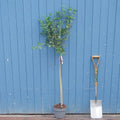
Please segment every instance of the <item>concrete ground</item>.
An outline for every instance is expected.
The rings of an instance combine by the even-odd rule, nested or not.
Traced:
[[[0,120],[57,120],[55,117],[54,119],[54,115],[0,115]],[[120,120],[120,115],[104,115],[102,119],[91,119],[90,116],[91,115],[65,115],[67,116],[63,119],[58,119],[60,120]]]

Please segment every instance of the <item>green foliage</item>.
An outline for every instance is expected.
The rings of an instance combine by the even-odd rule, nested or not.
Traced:
[[[40,48],[38,49],[42,49],[42,45],[49,46],[47,47],[52,47],[56,49],[56,53],[57,51],[59,54],[60,55],[65,54],[64,45],[65,47],[65,42],[68,38],[70,31],[69,31],[72,25],[72,23],[75,18],[76,17],[74,17],[77,10],[76,9],[72,9],[72,7],[71,7],[67,9],[66,10],[63,6],[61,11],[57,11],[53,17],[52,17],[50,13],[46,18],[43,14],[44,19],[43,20],[39,19],[41,28],[42,30],[41,35],[43,35],[46,39],[44,45],[43,43],[39,43],[38,41],[37,45],[38,43],[38,47],[33,47],[33,49]]]

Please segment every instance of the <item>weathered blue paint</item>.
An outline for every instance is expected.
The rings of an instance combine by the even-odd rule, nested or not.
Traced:
[[[62,67],[63,91],[63,98],[64,102],[67,106],[67,113],[89,113],[90,99],[94,99],[94,69],[93,64],[91,58],[92,55],[101,55],[98,71],[98,99],[101,99],[103,104],[103,113],[120,113],[120,51],[120,21],[120,0],[0,0],[0,114],[15,113],[53,113],[53,105],[59,103],[60,97],[59,83],[58,54],[51,48],[44,47],[42,51],[36,50],[32,50],[32,46],[36,45],[37,41],[43,42],[45,38],[40,35],[40,28],[38,18],[43,18],[43,13],[46,17],[50,13],[55,13],[56,11],[61,9],[62,5],[65,5],[68,9],[69,5],[78,10],[76,18],[70,31],[70,37],[69,37],[65,47],[66,53]]]

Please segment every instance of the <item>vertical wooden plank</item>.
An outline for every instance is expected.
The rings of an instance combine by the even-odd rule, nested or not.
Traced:
[[[93,34],[92,47],[92,54],[94,55],[98,55],[98,47],[99,33],[99,26],[100,18],[99,20],[100,16],[100,0],[96,1],[97,0],[94,0],[93,5],[94,3],[93,14]]]
[[[1,16],[2,18],[1,13],[1,9],[0,11],[0,42],[1,40],[0,48],[0,52],[1,56],[0,61],[0,77],[1,75],[0,83],[1,83],[0,86],[0,104],[1,108],[0,109],[0,113],[2,113],[3,106],[2,105],[2,98],[3,100],[2,96],[3,98],[3,92],[4,90],[4,93],[6,89],[5,88],[5,82],[3,82],[1,81],[5,81],[5,71],[4,58],[4,54],[3,41],[2,29],[2,25]],[[1,2],[0,4],[0,9],[1,7]],[[2,92],[2,88],[3,90]]]
[[[42,89],[42,104],[41,113],[47,113],[48,109],[47,111],[49,101],[48,98],[48,83],[47,85],[48,81],[48,71],[47,73],[48,66],[48,62],[47,58],[48,60],[47,47],[44,46],[42,50],[41,51],[41,67],[40,65],[41,69],[41,79],[42,83],[41,81]],[[46,4],[47,6],[46,0],[42,1],[39,1],[39,7],[40,19],[43,19],[43,13],[46,17],[46,11],[47,13],[46,8]],[[42,42],[43,43],[45,39],[43,36],[40,36],[40,42]]]
[[[120,113],[120,101],[119,103],[120,99],[120,65],[119,63],[119,67],[118,80],[119,81],[118,84],[117,94],[118,92],[117,97],[117,104],[116,102],[117,113]],[[119,5],[120,6],[120,2]],[[119,19],[118,18],[118,20],[119,20]],[[119,35],[120,35],[120,34],[119,33]],[[119,7],[119,8],[120,8],[120,7]]]
[[[89,110],[90,106],[90,102],[89,99],[90,101],[89,97],[90,93],[89,95],[90,89],[89,90],[90,86],[90,69],[91,53],[91,49],[92,33],[92,13],[93,3],[90,1],[86,1],[85,4],[85,12],[84,17],[85,21],[84,26],[85,27],[84,30],[85,31],[84,34],[84,52],[83,50],[84,54],[83,53],[84,61],[84,66],[83,71],[84,69],[83,85],[83,105],[84,105],[83,109],[83,113],[87,113],[86,112],[88,113],[90,109]]]
[[[84,63],[83,57],[84,53],[83,55],[84,51],[83,53],[84,49],[84,28],[85,30],[84,25],[85,20],[84,19],[85,10],[84,6],[85,8],[85,4],[84,0],[78,0],[78,4],[77,19],[77,47],[76,45],[77,49],[77,54],[76,52],[77,56],[76,54],[77,59],[76,57],[77,61],[76,59],[77,69],[76,67],[77,71],[76,69],[77,73],[75,74],[77,74],[76,79],[76,109],[77,113],[83,113],[83,106],[84,108],[83,102],[83,98],[82,100],[83,94],[83,61]]]
[[[32,46],[33,46],[32,41],[32,34],[31,19],[31,10],[32,12],[31,7],[31,1],[26,0],[22,2],[24,2],[24,15],[25,31],[25,39],[26,53],[25,52],[26,56],[26,68],[27,72],[26,70],[27,74],[27,83],[28,97],[27,95],[28,103],[28,108],[27,112],[30,113],[34,113],[34,101],[35,103],[34,98],[34,88],[33,73],[33,61]]]
[[[111,0],[109,5],[109,9],[108,24],[108,30],[107,39],[106,54],[106,61],[105,76],[105,82],[104,97],[104,104],[103,102],[104,109],[105,111],[103,112],[108,112],[109,114],[110,110],[110,102],[111,86],[111,82],[112,68],[113,70],[112,65],[112,57],[113,59],[112,55],[113,53],[114,37],[114,28],[115,18],[115,14],[116,2],[115,0]]]
[[[76,99],[75,94],[76,76],[76,31],[77,33],[76,28],[76,19],[75,19],[72,25],[72,27],[70,31],[70,35],[69,50],[69,109],[70,109],[69,113],[74,113],[76,112],[75,105],[75,100],[76,102],[75,97]],[[77,2],[77,0],[70,0],[70,5],[73,9],[76,8]]]
[[[48,94],[47,92],[49,101],[48,105],[48,109],[47,109],[49,114],[50,113],[51,113],[53,109],[54,101],[54,54],[55,50],[52,48],[48,48],[48,80],[47,84],[49,84],[48,89]],[[54,0],[49,1],[51,0],[47,0],[47,17],[51,12],[52,18],[54,15]]]
[[[107,42],[106,44],[107,39],[107,35],[108,27],[107,22],[108,24],[108,20],[109,4],[109,0],[102,0],[101,5],[101,16],[100,21],[101,19],[100,26],[100,36],[99,41],[100,39],[99,44],[99,51],[100,59],[99,72],[98,70],[99,74],[98,78],[99,80],[98,85],[100,90],[97,90],[101,92],[98,92],[99,99],[102,100],[102,104],[104,102],[103,100],[104,88],[105,78],[104,80],[105,72],[105,66],[106,62],[105,64],[106,52],[106,48]],[[104,111],[104,105],[103,107],[103,113]]]
[[[90,87],[91,86],[90,96],[90,100],[94,100],[95,98],[95,89],[94,85],[95,87],[94,80],[94,66],[92,60],[92,55],[98,55],[99,53],[99,33],[100,27],[99,29],[100,25],[100,11],[101,7],[100,9],[101,5],[101,0],[95,1],[97,0],[94,0],[93,3],[93,17],[92,28],[93,26],[92,35],[92,45],[91,43],[92,47],[91,45],[92,48],[90,60],[91,64],[90,68],[91,66],[90,70],[91,68],[91,78],[90,85],[91,83]],[[99,83],[99,78],[98,80],[98,85]],[[99,72],[99,68],[98,66],[98,70]],[[99,73],[98,71],[98,75],[99,77]],[[100,67],[100,62],[99,65]]]
[[[9,24],[9,20],[8,15],[9,17],[8,13],[9,9],[8,11],[8,5],[7,0],[3,0],[5,1],[2,1],[1,10],[2,22],[3,28],[2,26],[3,30],[3,39],[4,43],[2,44],[4,44],[5,58],[5,63],[6,67],[5,65],[6,73],[6,82],[7,92],[8,104],[6,113],[10,113],[14,111],[13,108],[13,83],[12,68],[12,63],[11,48],[11,41],[10,37]]]
[[[69,109],[68,102],[68,97],[69,87],[68,89],[69,83],[68,85],[69,81],[68,77],[69,78],[68,76],[69,74],[68,75],[69,67],[68,69],[69,61],[68,63],[69,59],[69,55],[68,57],[69,53],[69,44],[70,40],[69,37],[65,44],[65,55],[63,55],[63,62],[64,62],[62,66],[62,77],[63,91],[63,102],[67,107],[67,112],[66,110],[67,114]],[[65,6],[66,9],[70,8],[69,7],[69,0],[65,1],[67,0],[62,0],[61,3],[62,1],[62,6]]]
[[[120,51],[119,53],[120,50],[119,44],[120,40],[120,29],[119,31],[120,21],[119,23],[120,19],[119,13],[120,9],[120,1],[118,0],[117,7],[117,16],[116,21],[117,19],[116,24],[116,34],[115,38],[116,42],[115,47],[115,52],[119,55],[119,58],[120,56],[119,54],[120,54]],[[119,66],[118,79],[118,83],[117,96],[117,106],[116,104],[117,108],[117,113],[120,113],[120,101],[119,103],[120,99],[120,58],[119,59],[118,59],[118,56],[116,56],[118,60],[118,64]],[[118,51],[118,47],[119,49]],[[116,52],[116,51],[117,51],[118,52]]]
[[[2,18],[1,7],[2,3],[0,0],[0,42],[1,40],[0,49],[0,56],[1,54],[0,63],[0,78],[1,76],[0,83],[1,83],[0,86],[0,107],[1,105],[0,111],[1,115],[3,112],[3,114],[7,112],[7,105],[8,105],[7,101],[8,103],[7,98],[7,92],[6,77],[6,71],[5,67],[6,69],[5,60],[5,54],[3,36],[3,29]]]
[[[17,24],[18,42],[18,46],[19,62],[19,69],[20,81],[19,85],[20,83],[21,94],[20,92],[21,99],[20,97],[22,113],[26,113],[27,111],[28,106],[27,101],[27,88],[26,79],[27,81],[26,76],[26,57],[25,52],[26,54],[25,43],[25,35],[24,31],[25,33],[24,22],[24,12],[23,1],[16,1],[16,16]]]
[[[18,60],[19,56],[18,51],[18,39],[17,28],[16,24],[17,26],[16,19],[16,11],[15,0],[10,0],[12,1],[8,1],[9,15],[10,32],[11,46],[12,61],[13,75],[13,85],[14,93],[13,104],[12,102],[14,109],[14,113],[16,113],[17,111],[17,113],[21,112],[21,105],[20,96],[20,92],[19,77],[19,65]]]
[[[35,93],[34,91],[35,99],[35,113],[40,113],[41,111],[41,96],[42,98],[41,94],[42,96],[41,92],[42,94],[41,89],[41,78],[40,80],[41,76],[41,72],[40,69],[41,65],[40,64],[41,60],[40,55],[40,51],[38,50],[34,50],[33,53],[34,69],[34,74],[33,72],[34,76],[34,85]],[[33,32],[32,34],[33,46],[35,46],[37,42],[38,42],[40,38],[39,37],[40,31],[39,33],[40,25],[38,20],[39,18],[39,1],[37,0],[31,0],[32,10],[32,14],[31,12],[32,16],[32,32]]]
[[[120,52],[120,46],[119,48],[120,42],[120,32],[119,30],[120,22],[117,21],[120,21],[119,10],[120,12],[120,2],[118,1],[116,1],[115,12],[115,16],[114,31],[114,35],[113,42],[114,40],[113,49],[114,50],[112,54],[113,64],[112,63],[113,68],[112,66],[113,69],[112,71],[111,84],[111,89],[110,104],[110,112],[113,113],[117,113],[117,106],[119,103],[119,102],[117,103],[118,100],[116,100],[120,97],[118,97],[120,89],[119,90],[119,85],[120,81],[119,83],[120,77],[119,79],[120,75],[120,54],[119,50]]]
[[[60,89],[59,76],[59,54],[57,53],[55,53],[55,82],[54,80],[55,84],[55,99],[54,97],[55,101],[55,105],[56,104],[60,103]],[[59,11],[60,9],[61,11],[61,0],[56,1],[56,0],[54,2],[55,8],[55,12]],[[62,75],[63,77],[63,74]],[[63,99],[64,101],[64,98]]]

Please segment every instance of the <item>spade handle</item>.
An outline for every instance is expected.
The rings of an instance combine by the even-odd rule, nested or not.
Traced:
[[[97,75],[98,65],[100,60],[100,56],[92,56],[92,60],[94,65],[95,73],[95,85],[97,88]],[[94,59],[98,59],[97,64],[96,66],[94,60]]]

